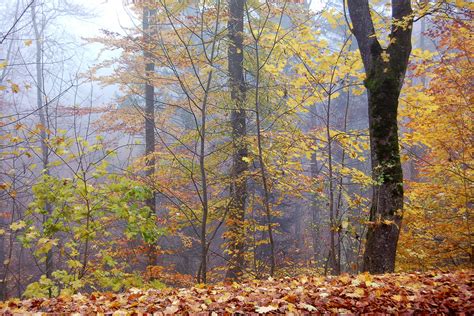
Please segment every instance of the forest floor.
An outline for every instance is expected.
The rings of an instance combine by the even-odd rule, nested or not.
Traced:
[[[336,277],[308,277],[304,276],[293,278],[258,280],[248,282],[216,285],[200,285],[190,288],[155,290],[130,289],[126,292],[117,294],[107,293],[78,294],[49,299],[12,300],[0,303],[0,313],[5,315],[31,313],[65,313],[129,315],[135,313],[178,314],[197,314],[204,315],[277,313],[294,315],[324,313],[354,314],[369,313],[406,313],[451,314],[458,313],[468,315],[474,315],[474,270],[462,270],[449,273],[434,272],[424,273],[409,273],[378,275],[361,274],[353,276],[343,275]]]

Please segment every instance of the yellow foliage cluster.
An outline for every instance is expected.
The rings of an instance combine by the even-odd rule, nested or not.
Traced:
[[[415,74],[429,74],[429,83],[426,89],[418,85],[414,85],[406,89],[404,98],[405,104],[402,113],[409,131],[404,138],[405,149],[412,148],[407,152],[415,159],[418,172],[415,179],[406,182],[407,188],[407,202],[398,256],[398,266],[400,270],[428,269],[446,267],[472,266],[474,257],[473,248],[473,177],[474,151],[472,146],[474,122],[472,84],[474,77],[472,66],[474,44],[472,38],[473,24],[469,21],[439,21],[436,30],[442,31],[438,49],[439,55],[432,59],[421,59],[415,70]],[[421,55],[432,57],[432,53]]]

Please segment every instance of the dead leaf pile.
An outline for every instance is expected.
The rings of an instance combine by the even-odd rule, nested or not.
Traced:
[[[450,273],[433,272],[429,273],[394,274],[378,275],[361,274],[356,276],[344,275],[337,277],[307,277],[259,280],[249,282],[218,285],[198,285],[191,288],[156,290],[131,289],[124,293],[94,293],[86,295],[78,294],[49,299],[12,300],[0,303],[0,313],[7,315],[18,313],[79,313],[84,314],[101,313],[117,315],[135,313],[178,314],[209,314],[214,315],[238,313],[248,314],[265,313],[301,314],[322,313],[423,313],[452,314],[458,312],[474,315],[474,270],[462,270]]]

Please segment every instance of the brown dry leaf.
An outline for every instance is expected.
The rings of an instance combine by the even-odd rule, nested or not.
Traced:
[[[339,277],[318,278],[312,277],[287,278],[280,280],[261,280],[217,286],[210,285],[178,289],[151,290],[131,289],[124,293],[93,293],[89,295],[79,294],[50,299],[35,299],[22,301],[15,299],[5,302],[0,302],[0,314],[51,313],[58,312],[84,314],[121,314],[124,310],[129,314],[137,313],[180,314],[231,314],[274,313],[298,314],[317,313],[345,313],[349,314],[374,313],[422,313],[426,314],[447,313],[457,313],[474,314],[474,307],[471,301],[474,290],[474,270],[461,270],[451,273],[432,273],[392,274],[373,276],[365,274],[357,276],[343,275]]]
[[[278,308],[278,306],[270,305],[269,306],[265,306],[259,307],[257,306],[255,310],[258,313],[264,313],[262,314],[268,313],[274,311],[276,311]]]
[[[165,313],[163,314],[167,314],[171,315],[174,314],[179,311],[179,307],[175,305],[173,305],[166,307],[166,308],[163,312]]]
[[[314,306],[309,304],[303,303],[299,304],[298,307],[299,307],[310,312],[317,311],[317,308]]]

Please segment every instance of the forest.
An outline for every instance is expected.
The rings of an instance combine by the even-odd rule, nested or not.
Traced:
[[[468,0],[82,0],[3,0],[0,7],[0,313],[30,312],[111,313],[122,310],[163,314],[303,313],[414,312],[474,312],[474,191],[473,22],[474,4]]]

